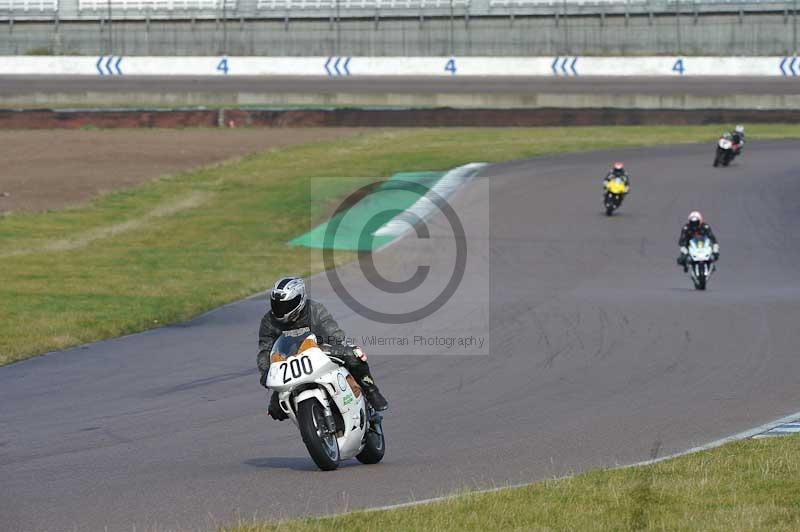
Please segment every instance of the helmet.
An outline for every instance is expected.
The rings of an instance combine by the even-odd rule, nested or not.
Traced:
[[[301,278],[293,277],[283,277],[276,282],[269,295],[270,305],[274,318],[279,322],[286,323],[295,321],[305,306],[307,299],[305,284]]]
[[[703,222],[703,218],[702,214],[698,211],[692,211],[688,217],[688,223],[691,229],[697,229]]]
[[[613,173],[619,175],[624,173],[625,171],[624,163],[622,162],[615,162],[612,167],[612,169]]]
[[[744,132],[744,126],[740,124],[738,125],[736,125],[734,131],[739,134],[743,134]]]

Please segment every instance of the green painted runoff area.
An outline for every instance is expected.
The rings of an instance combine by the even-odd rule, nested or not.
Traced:
[[[373,236],[374,232],[393,218],[414,204],[421,196],[419,192],[423,189],[405,183],[420,185],[427,191],[444,176],[446,172],[403,172],[395,174],[385,181],[350,208],[337,213],[324,223],[315,227],[310,231],[289,241],[290,245],[321,249],[330,249],[356,251],[372,251],[385,245],[398,237],[393,235],[381,236]]]

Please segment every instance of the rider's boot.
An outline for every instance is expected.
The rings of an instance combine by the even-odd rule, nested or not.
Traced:
[[[345,357],[345,364],[347,368],[363,390],[367,400],[376,411],[385,411],[388,407],[388,402],[377,387],[371,374],[369,366],[363,353],[359,348],[355,348],[350,356]]]
[[[684,273],[688,273],[687,257],[683,254],[682,254],[678,257],[677,261],[678,265],[682,266],[683,268]]]
[[[360,379],[360,383],[364,391],[367,400],[374,409],[379,412],[388,409],[388,403],[372,379],[371,375],[367,374]]]

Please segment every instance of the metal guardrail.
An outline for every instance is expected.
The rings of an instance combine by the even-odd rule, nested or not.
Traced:
[[[403,10],[448,9],[452,6],[461,8],[470,6],[470,0],[336,0],[258,0],[257,9],[262,10],[287,10],[291,11],[302,10],[325,10],[338,8],[348,10],[356,9],[365,10]]]
[[[58,0],[0,0],[0,12],[13,12],[17,13],[42,12],[55,12],[58,8]]]
[[[214,10],[219,8],[220,0],[79,0],[79,9],[84,10],[111,9],[115,10],[132,11],[163,10],[163,11],[190,10]]]
[[[240,19],[333,19],[347,18],[438,17],[465,18],[487,16],[497,17],[542,16],[567,17],[575,15],[587,16],[683,14],[693,13],[726,12],[741,14],[747,12],[780,12],[794,17],[800,0],[0,0],[0,20],[147,20]]]
[[[548,5],[548,6],[557,5],[561,5],[565,2],[557,0],[490,0],[489,4],[490,8],[502,7],[509,8],[521,8],[533,6]],[[646,4],[647,0],[571,0],[567,3],[571,5],[615,5],[638,4]]]
[[[489,8],[504,7],[509,8],[513,7],[550,6],[589,6],[636,7],[646,6],[656,10],[664,6],[673,6],[678,4],[686,6],[700,6],[707,5],[716,6],[723,5],[756,7],[777,4],[786,5],[786,1],[764,0],[566,0],[512,0],[489,0]],[[789,0],[788,4],[793,3]]]

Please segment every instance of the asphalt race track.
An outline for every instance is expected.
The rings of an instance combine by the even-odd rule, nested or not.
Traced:
[[[411,331],[483,334],[490,324],[490,356],[448,356],[440,349],[415,349],[416,356],[371,356],[375,374],[392,404],[385,421],[388,453],[383,464],[366,467],[350,461],[332,474],[316,471],[293,425],[269,421],[254,365],[256,330],[264,305],[262,298],[240,301],[187,323],[41,357],[0,369],[0,530],[103,530],[194,529],[254,516],[266,519],[398,503],[450,493],[455,490],[523,482],[604,466],[636,462],[700,445],[800,410],[800,332],[800,209],[800,152],[797,141],[753,142],[731,168],[712,169],[713,144],[569,155],[494,165],[452,200],[466,228],[467,243],[477,251],[461,302],[485,303],[483,313],[463,303],[409,327],[370,326],[336,299],[324,275],[311,280],[312,295],[327,303],[347,331],[395,334]],[[722,259],[706,293],[696,292],[675,263],[679,227],[689,210],[700,208],[721,239]],[[443,240],[423,255],[409,237],[377,254],[378,270],[395,280],[408,277],[408,264],[447,265],[452,244]],[[609,161],[623,159],[632,175],[632,192],[614,218],[602,214],[600,181]],[[485,210],[488,190],[490,224],[472,216]],[[355,279],[354,266],[347,266],[342,278]],[[390,297],[376,295],[373,304],[386,304]]]
[[[361,76],[345,78],[308,77],[214,76],[203,77],[183,76],[124,76],[120,77],[64,76],[0,76],[0,96],[60,93],[105,92],[112,93],[128,92],[160,94],[178,92],[217,93],[283,93],[316,94],[350,93],[355,94],[429,94],[446,93],[469,94],[485,93],[492,94],[618,94],[720,96],[735,94],[770,95],[800,94],[800,85],[791,78],[749,77],[696,77],[674,78],[652,77],[584,77],[572,78],[550,77],[477,77],[464,76],[450,77],[377,77]]]

